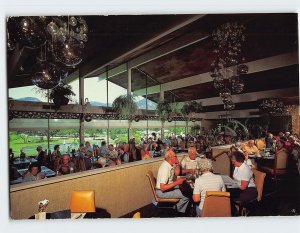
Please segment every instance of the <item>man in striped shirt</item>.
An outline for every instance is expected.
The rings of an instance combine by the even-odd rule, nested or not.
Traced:
[[[201,173],[201,177],[200,175],[195,181],[195,184],[193,194],[193,199],[195,203],[200,202],[200,203],[197,209],[196,207],[197,215],[201,217],[201,212],[204,204],[206,192],[209,191],[226,191],[225,185],[220,175],[216,175],[212,173],[212,161],[208,159],[202,159],[200,164],[199,165],[199,169]]]

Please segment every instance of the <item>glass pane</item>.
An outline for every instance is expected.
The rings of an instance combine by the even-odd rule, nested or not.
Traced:
[[[121,87],[109,81],[108,82],[108,105],[111,106],[112,106],[113,101],[118,97],[118,96],[127,94],[127,89]]]
[[[55,144],[56,145],[60,145],[60,151],[62,154],[65,153],[70,153],[73,149],[77,150],[79,146],[80,141],[79,136],[79,119],[51,119],[49,122],[49,126],[50,142],[49,140],[50,148],[51,152],[53,152]]]
[[[93,106],[102,106],[106,107],[107,105],[107,81],[104,79],[100,80],[99,77],[91,77],[93,78],[88,78],[84,79],[84,97],[89,99],[90,104]]]
[[[22,150],[24,152],[26,156],[37,156],[37,153],[36,149],[39,145],[43,147],[43,149],[47,149],[48,145],[47,138],[47,131],[43,130],[13,130],[9,130],[9,148],[11,148],[13,152],[15,157],[19,157]]]
[[[15,100],[23,101],[36,102],[47,102],[47,90],[42,89],[33,85],[31,86],[20,87],[14,88],[9,88],[8,93],[9,91],[9,98],[11,98]]]
[[[76,94],[75,95],[74,97],[73,95],[69,103],[72,104],[79,104],[80,100],[79,102],[79,78],[78,78],[73,81],[69,83],[68,84],[72,87],[72,91]]]

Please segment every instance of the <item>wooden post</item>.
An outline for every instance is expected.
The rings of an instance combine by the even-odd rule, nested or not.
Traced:
[[[128,78],[128,82],[127,95],[131,95],[131,88],[132,90],[131,85],[132,71],[133,70],[128,68],[128,62],[127,64],[127,68]],[[130,120],[128,120],[128,142],[132,137],[132,130],[131,125],[132,127],[132,121]],[[135,116],[131,116],[132,118]]]
[[[82,107],[83,107],[84,103],[84,79],[80,71],[80,68],[79,70],[79,102]],[[81,119],[78,120],[80,121],[79,124],[80,124],[79,131],[79,137],[80,143],[84,143],[84,121]]]

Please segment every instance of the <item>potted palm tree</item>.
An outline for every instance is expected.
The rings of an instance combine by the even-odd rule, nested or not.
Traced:
[[[58,107],[59,107],[62,105],[67,105],[72,96],[75,96],[75,94],[72,90],[72,87],[69,85],[61,82],[59,85],[50,90],[49,95],[49,99],[53,101],[54,104]]]

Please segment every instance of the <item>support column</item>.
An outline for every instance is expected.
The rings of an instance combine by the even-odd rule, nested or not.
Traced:
[[[132,91],[131,85],[132,73],[132,69],[130,69],[128,68],[128,64],[127,62],[127,66],[128,82],[127,95],[131,95],[131,89]],[[132,127],[131,129],[132,124],[131,120],[128,120],[128,142],[132,137]]]
[[[164,138],[164,123],[166,122],[162,121],[161,122],[161,140],[165,139]],[[164,99],[164,89],[163,91],[161,84],[160,86],[160,94],[159,101],[163,101]]]
[[[163,101],[164,99],[164,91],[161,86],[160,84],[160,92],[159,101]]]
[[[108,67],[106,67],[106,82],[107,96],[107,108],[108,106],[108,100],[109,102],[108,97],[109,93],[108,82]],[[106,128],[107,139],[106,141],[108,146],[109,142],[109,119],[107,119],[107,130]]]
[[[79,102],[82,107],[83,107],[84,103],[84,79],[80,71],[80,68],[79,70]],[[81,120],[83,119],[79,119],[80,123],[79,121],[80,126],[79,131],[79,137],[80,143],[84,143],[84,121]]]
[[[47,124],[47,141],[48,145],[47,143],[48,150],[48,154],[50,154],[50,119],[48,116],[47,122],[48,126]],[[47,102],[49,105],[49,90],[47,90]]]

